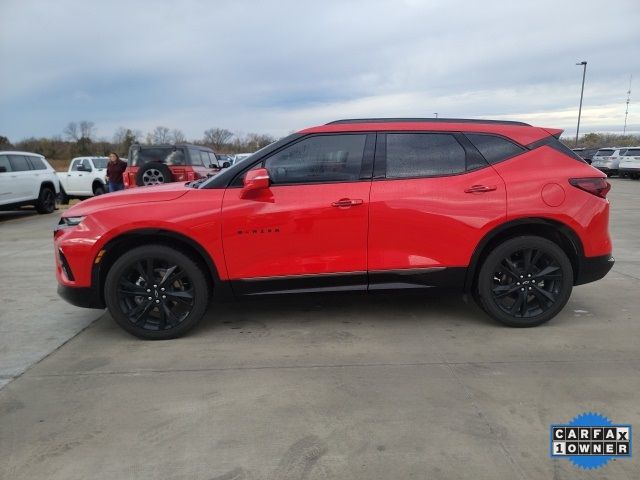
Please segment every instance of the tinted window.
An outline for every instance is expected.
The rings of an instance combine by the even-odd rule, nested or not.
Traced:
[[[150,162],[156,162],[163,163],[167,165],[185,165],[185,155],[183,149],[175,149],[172,147],[154,147],[150,148],[145,148],[137,149],[132,152],[131,165],[134,166],[142,166]]]
[[[640,156],[640,149],[629,149],[625,152],[624,156]]]
[[[386,155],[386,178],[401,178],[444,175],[458,173],[465,171],[465,151],[453,135],[445,134],[415,133],[387,134]]]
[[[81,160],[74,160],[72,163],[71,169],[72,171],[76,171],[78,170],[78,166],[81,164]]]
[[[609,156],[613,154],[614,152],[614,150],[607,149],[605,150],[598,150],[594,156]]]
[[[12,170],[8,157],[9,156],[4,155],[0,155],[0,165],[1,167],[5,167],[6,171],[7,172],[13,171]]]
[[[493,164],[514,156],[524,151],[524,149],[517,145],[501,137],[492,135],[478,134],[465,134],[485,158],[489,163]]]
[[[355,181],[359,179],[365,143],[366,135],[327,135],[307,138],[290,146],[270,157],[266,160],[265,165],[274,184],[293,183],[305,183]]]
[[[28,162],[26,157],[21,155],[9,155],[9,158],[13,171],[26,171],[30,170],[30,166]]]
[[[33,156],[29,156],[28,158],[31,164],[32,169],[37,170],[47,170],[46,166],[41,158]]]
[[[208,152],[209,161],[207,165],[208,166],[210,165],[217,166],[219,162],[218,163],[218,159],[214,153],[210,152]]]
[[[189,149],[191,164],[192,165],[201,166],[203,165],[203,161],[202,159],[200,150],[194,149]]]

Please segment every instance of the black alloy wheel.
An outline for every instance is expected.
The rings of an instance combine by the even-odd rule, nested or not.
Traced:
[[[36,209],[39,213],[43,214],[47,214],[51,213],[55,210],[56,204],[56,195],[53,189],[45,186],[41,188],[40,193],[38,199],[36,203]]]
[[[553,318],[564,306],[568,300],[573,286],[573,273],[570,261],[562,249],[555,243],[541,237],[518,237],[502,243],[487,257],[480,271],[478,282],[478,295],[483,309],[497,320],[509,326],[524,327],[536,326]]]
[[[105,298],[107,306],[115,321],[128,332],[145,339],[165,339],[174,338],[181,335],[194,326],[204,314],[208,303],[208,288],[205,274],[194,260],[180,251],[161,245],[152,245],[136,248],[125,254],[117,260],[109,271],[105,284]]]

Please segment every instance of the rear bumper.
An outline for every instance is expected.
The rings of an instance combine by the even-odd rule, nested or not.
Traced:
[[[98,309],[104,309],[106,306],[95,289],[88,287],[71,287],[59,284],[58,285],[57,291],[59,296],[71,304],[78,307]]]
[[[603,255],[605,256],[591,257],[582,257],[579,261],[577,276],[574,280],[574,285],[580,285],[592,282],[603,278],[612,268],[615,262],[614,258],[610,255]]]

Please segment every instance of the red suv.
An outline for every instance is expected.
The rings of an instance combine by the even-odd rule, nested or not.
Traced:
[[[517,122],[446,119],[366,119],[338,121],[297,132],[268,146],[210,179],[114,193],[87,200],[65,211],[54,234],[59,294],[74,305],[108,309],[116,322],[133,335],[150,339],[166,339],[183,334],[201,319],[211,299],[284,293],[455,287],[472,294],[487,314],[508,326],[522,327],[536,326],[554,317],[565,306],[573,287],[602,278],[613,266],[611,239],[608,231],[610,186],[603,175],[559,142],[560,130],[540,128]]]
[[[135,144],[130,147],[128,155],[128,164],[123,176],[123,180],[126,188],[155,185],[173,182],[191,181],[217,174],[221,167],[214,151],[207,147],[196,145],[183,144],[169,145],[143,145]]]

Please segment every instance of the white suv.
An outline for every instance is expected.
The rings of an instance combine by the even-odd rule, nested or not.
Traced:
[[[626,151],[622,156],[619,165],[619,173],[621,177],[629,176],[631,178],[635,180],[640,179],[640,147],[629,147]]]
[[[10,151],[0,151],[0,209],[4,210],[26,205],[34,205],[39,213],[52,213],[56,206],[56,198],[60,190],[58,178],[54,170],[42,155],[28,152]]]
[[[593,157],[591,165],[609,176],[618,175],[619,171],[619,165],[621,158],[621,156],[625,154],[627,147],[619,148],[621,147],[614,147],[610,148],[600,148]]]

